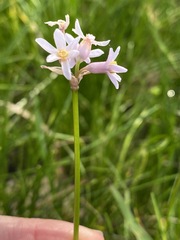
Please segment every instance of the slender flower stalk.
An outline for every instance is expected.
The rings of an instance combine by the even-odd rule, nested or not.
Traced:
[[[74,163],[75,167],[74,176],[74,229],[73,240],[79,240],[79,232],[80,212],[80,163],[81,165],[80,156],[80,144],[79,117],[79,112],[78,93],[78,86],[71,85],[72,91],[73,114],[73,118],[74,136]],[[77,61],[75,68],[75,78],[74,76],[75,85],[78,84],[76,77],[78,75],[79,71],[79,67],[80,63],[78,62]],[[73,82],[73,81],[74,80],[70,81]]]
[[[74,236],[73,240],[79,240],[79,225],[80,207],[80,150],[79,123],[79,116],[78,97],[78,90],[72,90],[73,111],[73,115],[74,131],[74,157],[75,163],[74,161],[75,167],[75,175],[74,180],[75,178],[74,189]]]
[[[107,74],[111,81],[114,85],[116,89],[118,89],[121,78],[117,73],[123,73],[127,71],[127,69],[121,66],[117,65],[115,60],[119,54],[120,48],[119,46],[114,52],[112,48],[110,48],[108,57],[106,61],[100,62],[91,62],[91,58],[100,57],[104,52],[100,49],[92,49],[92,45],[102,47],[109,44],[110,40],[104,41],[96,41],[94,35],[90,34],[84,35],[81,29],[78,18],[75,23],[75,28],[71,30],[79,37],[74,37],[70,34],[65,32],[70,22],[69,15],[65,15],[65,20],[59,20],[54,22],[50,21],[44,23],[50,26],[58,25],[58,27],[54,32],[53,36],[56,48],[53,46],[43,38],[37,38],[36,41],[45,51],[49,53],[46,60],[49,64],[58,60],[59,66],[48,66],[42,65],[41,67],[49,70],[59,75],[63,75],[67,80],[69,80],[72,91],[73,124],[74,130],[74,163],[75,167],[74,182],[74,231],[73,240],[79,240],[80,204],[80,145],[79,122],[79,116],[78,93],[79,85],[84,76],[91,73],[96,74],[102,73]],[[82,62],[86,64],[83,68],[79,68]]]

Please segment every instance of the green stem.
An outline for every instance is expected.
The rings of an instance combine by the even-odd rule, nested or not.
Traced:
[[[79,127],[79,116],[78,97],[78,92],[77,90],[73,90],[72,92],[73,110],[73,115],[74,133],[74,149],[75,167],[75,180],[74,199],[74,235],[73,240],[79,240],[79,226],[80,200],[80,146]]]

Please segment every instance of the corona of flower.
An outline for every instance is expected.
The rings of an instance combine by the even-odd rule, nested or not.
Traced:
[[[119,87],[119,82],[121,81],[121,77],[116,73],[122,73],[127,72],[127,69],[121,66],[117,65],[116,61],[115,60],[117,57],[119,53],[120,49],[120,47],[118,47],[115,52],[114,52],[112,48],[110,48],[108,57],[106,61],[104,62],[95,62],[91,63],[85,67],[82,71],[87,71],[86,74],[89,72],[90,73],[96,73],[94,74],[102,73],[106,73],[117,90]]]

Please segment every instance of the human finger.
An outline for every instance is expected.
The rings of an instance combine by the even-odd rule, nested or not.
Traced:
[[[34,218],[26,218],[6,216],[0,216],[0,239],[7,240],[60,240],[58,239],[65,240],[72,240],[73,238],[73,223],[68,222],[59,220],[44,219]],[[81,226],[80,225],[79,232],[79,240],[104,240],[103,234],[99,231],[98,231]]]

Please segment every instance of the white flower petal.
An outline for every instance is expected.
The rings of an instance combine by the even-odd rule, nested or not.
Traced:
[[[123,73],[127,72],[127,69],[121,66],[114,64],[109,64],[109,67],[110,71],[118,73]]]
[[[115,50],[115,53],[112,48],[110,48],[107,60],[106,62],[110,62],[114,61],[117,57],[120,51],[120,46],[116,48],[118,49]]]
[[[69,63],[68,61],[61,61],[62,68],[63,74],[66,78],[66,79],[71,80],[72,77],[70,68]]]
[[[55,54],[51,54],[47,56],[46,61],[49,62],[53,62],[59,60],[59,57]]]
[[[61,49],[62,49],[66,48],[66,44],[64,34],[60,31],[62,30],[56,29],[54,32],[54,39],[56,46],[58,50]]]
[[[85,37],[81,29],[78,19],[76,19],[75,25],[75,29],[73,29],[71,30],[83,39],[84,37],[85,39]]]
[[[119,83],[120,79],[119,78],[121,77],[117,78],[117,76],[120,76],[115,73],[112,73],[108,72],[107,74],[111,81],[117,90],[119,87]]]
[[[105,53],[100,49],[94,49],[93,51],[92,49],[89,55],[90,58],[98,57],[102,55],[103,54]]]
[[[114,52],[112,48],[110,48],[109,51],[108,57],[106,62],[109,63],[113,61],[114,59]]]
[[[77,50],[72,50],[69,52],[69,56],[70,60],[71,58],[75,58],[79,55],[79,51]]]
[[[57,25],[58,25],[58,21],[49,21],[44,23],[46,24],[52,27],[52,26]]]
[[[114,77],[115,77],[118,82],[121,82],[122,78],[117,74],[116,73],[112,73]]]
[[[88,58],[84,60],[88,65],[91,61],[89,57]]]
[[[76,63],[76,59],[75,58],[71,58],[70,60],[69,58],[69,64],[70,68],[73,68],[74,67]]]
[[[106,40],[108,41],[93,41],[93,43],[96,47],[96,45],[101,46],[107,46],[109,44],[110,40]]]
[[[34,40],[43,48],[43,49],[49,53],[53,53],[57,52],[57,49],[54,47],[48,42],[44,39],[42,38],[38,38]]]
[[[67,47],[67,50],[77,50],[77,49],[79,45],[80,38],[78,37],[76,38],[75,38],[71,41]]]
[[[114,53],[114,61],[116,59],[119,54],[120,50],[120,46],[118,46]]]
[[[69,26],[70,22],[70,18],[68,14],[66,15],[65,16],[66,28]]]
[[[65,36],[64,34],[66,42],[69,44],[74,40],[74,38],[71,34],[67,33],[65,33]]]

